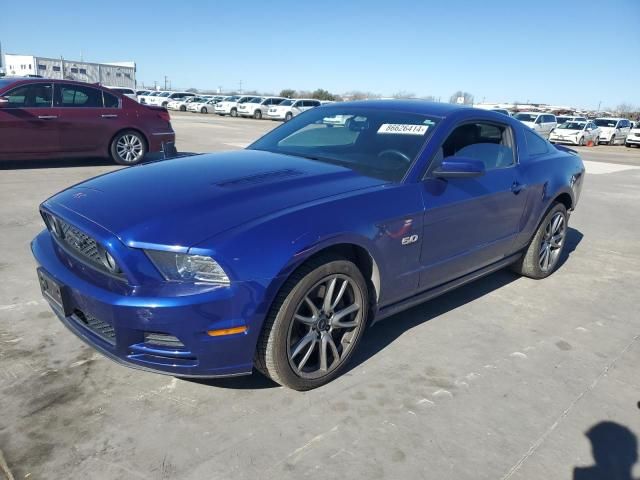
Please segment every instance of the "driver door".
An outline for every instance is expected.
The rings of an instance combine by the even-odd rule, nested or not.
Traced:
[[[450,156],[458,156],[481,160],[485,166],[485,174],[472,178],[452,178],[444,179],[427,176],[423,183],[422,190],[425,208],[422,239],[420,289],[426,290],[463,276],[497,261],[513,253],[514,238],[520,230],[520,222],[525,206],[527,193],[516,158],[514,132],[508,125],[495,122],[475,121],[457,126],[442,145],[433,162],[434,167]]]

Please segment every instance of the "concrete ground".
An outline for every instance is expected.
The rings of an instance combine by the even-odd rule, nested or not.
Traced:
[[[638,311],[640,272],[640,149],[602,146],[582,149],[588,173],[580,204],[572,218],[565,260],[560,269],[547,280],[535,281],[502,271],[382,322],[367,331],[349,371],[330,385],[303,394],[279,387],[259,375],[215,381],[188,381],[124,368],[95,353],[62,326],[41,297],[28,242],[43,226],[36,207],[48,196],[73,183],[118,168],[102,161],[21,162],[0,164],[0,294],[0,478],[33,479],[298,479],[302,478],[345,479],[572,479],[575,467],[582,467],[595,478],[612,478],[594,468],[594,453],[601,468],[606,460],[631,467],[640,429],[640,318]],[[275,123],[191,114],[173,114],[179,150],[194,152],[239,148],[273,127]]]

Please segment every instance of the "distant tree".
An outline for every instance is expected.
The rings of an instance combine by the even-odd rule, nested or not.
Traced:
[[[279,96],[287,98],[294,98],[296,94],[296,91],[293,89],[282,89]]]
[[[199,90],[196,88],[190,88],[186,90],[186,92],[195,93],[199,93]]]
[[[402,99],[415,98],[415,94],[407,91],[402,90],[393,94],[392,97],[396,99]]]
[[[371,96],[376,95],[368,92],[359,91],[355,91],[345,92],[344,96],[352,100],[362,100],[370,98],[376,98]]]
[[[316,90],[312,92],[311,97],[315,99],[322,100],[335,101],[336,97],[328,91],[323,89],[316,89]]]
[[[427,96],[421,97],[421,99],[431,102],[435,102],[437,101],[436,97],[429,95]]]
[[[474,97],[471,93],[460,91],[456,91],[450,98],[449,103],[456,103],[458,102],[458,98],[462,97],[464,100],[463,99],[463,104],[468,105],[473,104],[474,98]]]
[[[623,104],[619,104],[616,108],[616,112],[621,115],[626,115],[634,111],[635,110],[633,106],[631,104],[627,103],[621,103]]]

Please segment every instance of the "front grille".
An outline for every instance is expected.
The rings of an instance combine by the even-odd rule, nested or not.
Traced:
[[[74,316],[77,320],[80,323],[97,335],[112,345],[115,345],[116,341],[115,329],[109,324],[90,315],[86,314],[78,310],[74,310]]]
[[[59,219],[57,220],[62,233],[62,241],[69,247],[82,256],[98,265],[102,265],[102,262],[97,242],[92,238],[71,225]]]

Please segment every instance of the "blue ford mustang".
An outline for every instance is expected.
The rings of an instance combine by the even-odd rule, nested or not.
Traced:
[[[358,345],[366,325],[506,266],[531,278],[544,278],[555,270],[566,239],[568,218],[579,197],[585,169],[579,156],[567,148],[555,147],[516,120],[494,112],[416,101],[375,101],[334,104],[310,110],[273,130],[243,151],[196,156],[131,167],[86,181],[57,194],[40,205],[47,228],[32,241],[42,291],[63,324],[107,357],[130,366],[182,377],[208,377],[250,374],[254,367],[280,384],[301,390],[317,387],[338,376]]]

